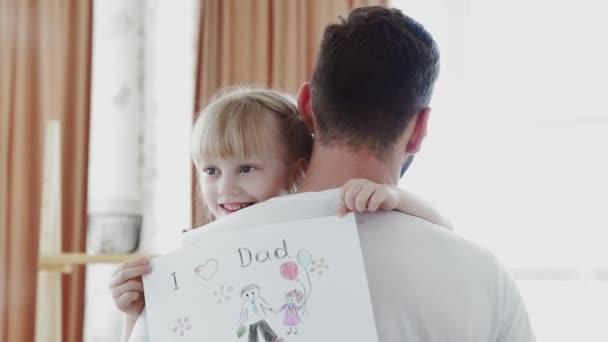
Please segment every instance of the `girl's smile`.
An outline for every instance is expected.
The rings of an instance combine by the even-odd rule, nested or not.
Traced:
[[[225,214],[229,214],[252,205],[256,203],[254,202],[233,202],[231,203],[219,203],[219,207],[227,213]]]

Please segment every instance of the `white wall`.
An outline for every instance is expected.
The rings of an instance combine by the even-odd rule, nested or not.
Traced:
[[[194,101],[195,63],[198,38],[198,1],[192,0],[174,2],[162,0],[105,0],[94,2],[94,25],[91,134],[89,173],[89,214],[102,213],[134,213],[143,215],[139,253],[164,254],[179,245],[180,230],[191,226],[191,168],[189,139]],[[121,315],[114,306],[108,287],[115,264],[100,264],[87,267],[85,327],[85,342],[120,341]]]
[[[145,26],[148,32],[144,50],[146,86],[144,107],[146,114],[144,126],[145,132],[154,132],[144,137],[144,164],[143,177],[145,181],[144,196],[144,219],[141,244],[141,251],[153,253],[165,253],[180,245],[179,234],[183,229],[191,227],[191,183],[190,132],[193,115],[198,39],[198,2],[194,0],[186,1],[166,1],[146,2]]]
[[[143,93],[141,53],[143,48],[141,0],[127,1],[112,0],[94,2],[93,53],[92,71],[88,197],[88,214],[142,214],[141,181],[141,151],[142,125],[144,114],[142,110]],[[114,305],[108,289],[111,274],[116,265],[98,265],[87,266],[86,277],[84,339],[88,342],[119,341],[122,317]],[[102,235],[95,235],[89,232],[88,239],[100,239]],[[89,253],[94,252],[88,248]]]

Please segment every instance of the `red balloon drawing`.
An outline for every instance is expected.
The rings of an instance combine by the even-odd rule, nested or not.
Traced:
[[[296,280],[298,275],[298,267],[296,263],[292,261],[288,261],[284,263],[283,263],[280,268],[280,272],[283,277],[288,280]]]

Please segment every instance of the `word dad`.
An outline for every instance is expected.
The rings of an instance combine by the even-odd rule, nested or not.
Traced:
[[[266,262],[271,259],[271,251],[258,251],[254,254],[250,249],[246,248],[238,248],[238,252],[240,260],[241,267],[247,267],[252,264],[254,260],[260,263]],[[283,247],[276,248],[273,254],[275,259],[291,258],[288,253],[288,248],[285,240],[282,239]]]

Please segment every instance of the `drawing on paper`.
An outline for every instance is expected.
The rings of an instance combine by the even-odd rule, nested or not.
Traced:
[[[194,271],[197,276],[206,281],[207,281],[211,280],[217,271],[218,269],[218,261],[214,259],[209,260],[203,264],[195,267]]]
[[[248,330],[248,342],[258,342],[258,330],[266,342],[283,341],[276,334],[266,321],[267,311],[272,311],[272,309],[268,303],[261,296],[261,292],[259,286],[255,284],[250,284],[242,288],[241,293],[241,297],[243,301],[240,317],[240,325],[237,331],[237,335],[240,339]]]
[[[173,253],[152,259],[153,271],[143,277],[146,294],[146,309],[150,341],[197,341],[272,342],[321,341],[377,341],[376,330],[355,221],[353,215],[348,218],[327,217],[242,229],[237,232],[213,233]],[[349,330],[335,323],[336,314],[349,323]],[[345,288],[349,290],[349,296],[342,295]],[[337,313],[335,308],[348,308]],[[351,297],[359,298],[352,302]]]
[[[318,261],[313,259],[312,263],[312,267],[310,267],[310,272],[313,273],[317,273],[320,277],[323,273],[323,272],[329,269],[329,265],[326,263],[326,259],[322,256]]]
[[[235,287],[231,286],[226,286],[222,284],[217,291],[212,292],[217,299],[217,301],[216,299],[217,304],[222,304],[222,302],[226,302],[231,300],[231,293]]]
[[[300,248],[297,255],[297,265],[294,261],[289,261],[282,264],[280,269],[280,273],[286,280],[295,281],[300,284],[303,293],[302,308],[301,308],[303,313],[307,313],[306,306],[310,298],[312,291],[312,284],[308,270],[313,255],[308,251]],[[304,277],[299,275],[299,267],[302,269],[305,276],[305,280],[308,285],[308,289],[302,278]]]
[[[173,326],[172,332],[175,333],[179,334],[179,336],[184,336],[184,333],[192,328],[192,326],[189,322],[189,318],[187,317],[182,318],[177,318],[177,324]]]
[[[285,296],[285,303],[279,310],[279,312],[284,312],[284,316],[283,323],[288,328],[287,335],[298,334],[298,325],[301,321],[299,313],[302,308],[303,308],[304,296],[303,292],[295,289],[288,292]]]
[[[297,255],[296,261],[291,260],[283,262],[280,266],[279,271],[280,276],[286,280],[294,282],[294,288],[286,293],[283,298],[283,304],[279,310],[273,310],[271,305],[261,296],[261,290],[258,284],[250,284],[242,288],[240,295],[243,301],[241,308],[237,336],[240,338],[248,334],[248,341],[257,342],[260,335],[266,341],[282,341],[266,320],[268,313],[272,312],[283,315],[282,322],[286,329],[285,334],[290,335],[298,335],[298,327],[302,321],[302,315],[308,314],[307,307],[313,289],[310,272],[321,275],[328,267],[325,257],[313,260],[311,252],[304,249],[299,249]],[[195,272],[197,276],[207,281],[211,280],[218,270],[218,263],[216,259],[211,259],[203,264],[195,267]],[[216,304],[226,303],[231,300],[234,287],[221,284],[217,290],[213,292]],[[249,266],[249,262],[243,265],[243,252],[244,248],[240,248],[241,266]],[[283,241],[284,256],[289,257],[287,250],[287,243]]]

